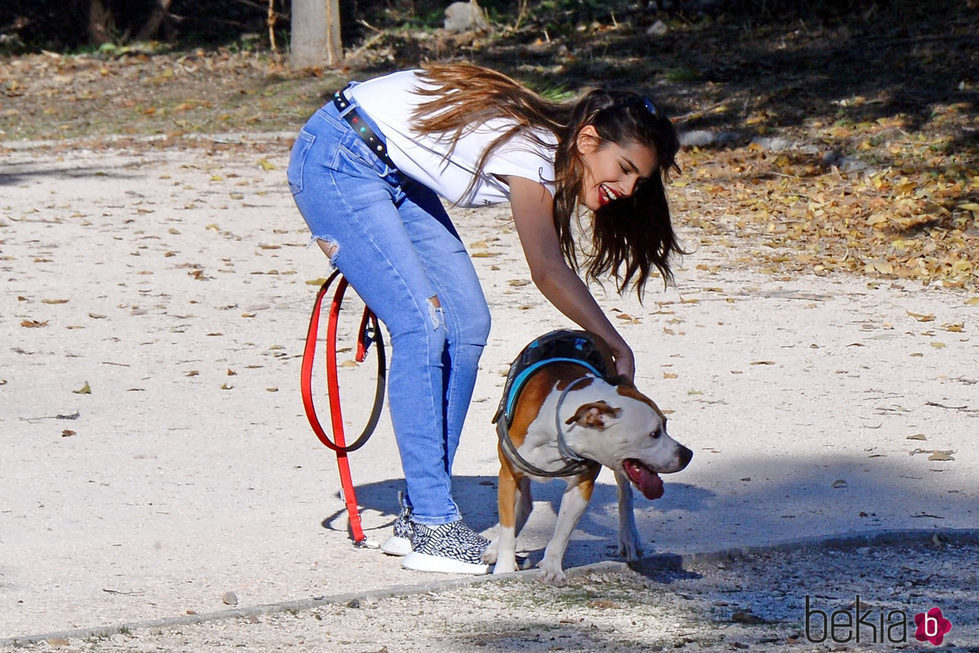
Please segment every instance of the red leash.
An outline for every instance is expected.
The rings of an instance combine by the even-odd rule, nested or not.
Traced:
[[[315,434],[324,445],[336,452],[341,484],[350,524],[351,536],[356,544],[362,544],[366,539],[362,527],[347,455],[365,444],[374,430],[379,419],[384,396],[386,364],[383,339],[376,316],[366,306],[357,333],[356,362],[365,362],[370,344],[374,341],[377,360],[377,381],[373,408],[367,424],[362,432],[350,446],[346,445],[340,399],[337,369],[337,326],[342,301],[348,282],[336,270],[322,285],[317,295],[312,312],[303,355],[300,385],[303,403],[307,418]],[[339,275],[339,281],[330,307],[326,340],[326,360],[327,382],[333,440],[327,435],[316,414],[312,393],[313,364],[319,331],[319,320],[323,300],[332,283]]]

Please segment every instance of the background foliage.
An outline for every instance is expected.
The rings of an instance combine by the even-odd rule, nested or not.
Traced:
[[[810,22],[837,23],[888,9],[895,0],[697,0],[483,0],[480,4],[495,24],[532,24],[549,31],[549,35],[573,34],[583,22],[638,19],[652,21],[662,12],[693,23],[702,20],[743,21],[749,26],[760,22],[801,20]],[[172,0],[168,17],[155,38],[180,47],[222,44],[257,40],[267,45],[269,0]],[[73,51],[92,45],[86,27],[91,0],[6,0],[0,4],[0,52]],[[445,9],[451,0],[340,0],[344,42],[349,45],[379,29],[403,30],[440,28]],[[149,15],[156,0],[101,0],[111,15],[110,32],[116,42],[125,43],[139,30]],[[948,1],[936,0],[897,3],[908,23],[947,10]],[[290,0],[271,0],[279,43],[287,43]]]

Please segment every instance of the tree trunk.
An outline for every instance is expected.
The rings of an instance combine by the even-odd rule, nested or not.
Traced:
[[[292,0],[291,23],[291,43],[290,66],[297,69],[315,67],[334,66],[339,64],[343,58],[340,30],[339,0]]]
[[[150,15],[147,20],[134,38],[135,41],[144,41],[152,39],[158,32],[162,24],[169,14],[169,9],[173,0],[156,0],[151,11]]]
[[[89,5],[87,27],[88,37],[91,44],[98,46],[103,45],[111,41],[109,30],[111,19],[111,13],[105,5],[102,0],[90,0]]]

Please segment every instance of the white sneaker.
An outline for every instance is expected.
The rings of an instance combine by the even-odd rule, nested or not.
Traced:
[[[431,526],[412,522],[414,532],[411,541],[411,552],[402,559],[403,568],[423,571],[445,573],[481,575],[489,573],[490,565],[482,562],[482,556],[490,541],[474,532],[460,520],[446,524]]]

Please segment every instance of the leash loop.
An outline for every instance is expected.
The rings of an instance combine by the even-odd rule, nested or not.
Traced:
[[[339,454],[352,452],[362,447],[373,433],[381,415],[386,382],[386,361],[383,337],[375,315],[366,306],[358,332],[356,356],[357,363],[366,360],[368,348],[372,342],[376,343],[377,377],[373,406],[366,426],[350,446],[345,444],[339,394],[336,335],[340,306],[348,284],[337,269],[320,287],[312,311],[303,354],[300,387],[306,416],[317,438],[326,446]],[[317,416],[312,394],[312,374],[319,329],[319,322],[323,300],[336,277],[340,277],[330,308],[326,343],[327,353],[326,361],[328,390],[333,438],[328,436]]]

